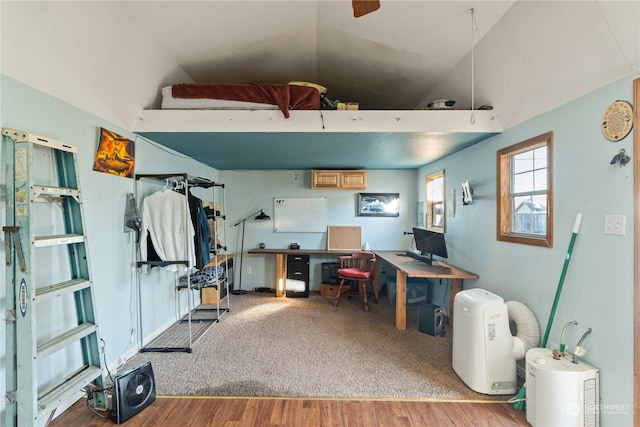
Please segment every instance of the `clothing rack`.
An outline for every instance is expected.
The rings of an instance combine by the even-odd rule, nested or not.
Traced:
[[[193,238],[185,231],[185,251],[187,259],[165,260],[154,260],[142,259],[142,252],[141,245],[147,245],[146,239],[140,239],[137,254],[137,267],[138,313],[139,343],[141,352],[191,352],[194,345],[214,323],[218,323],[222,315],[230,310],[230,303],[228,294],[226,308],[221,308],[219,300],[214,308],[204,308],[200,305],[196,306],[194,291],[201,288],[192,286],[190,275],[194,266],[199,262],[195,259],[191,262],[189,254],[190,245],[194,245],[195,253],[195,243],[188,241]],[[174,279],[179,321],[154,338],[145,347],[142,323],[142,293],[140,275],[142,269],[156,267],[170,267],[177,266],[173,270],[176,275]],[[205,178],[191,176],[185,173],[175,174],[140,174],[135,176],[135,195],[137,199],[139,181],[143,179],[160,184],[164,183],[164,190],[168,190],[171,184],[171,189],[184,194],[184,207],[185,229],[189,230],[191,218],[189,204],[189,189],[197,187],[212,189],[212,202],[216,204],[216,193],[221,190],[224,199],[224,184],[217,183]],[[224,252],[219,254],[219,250],[213,251],[214,257],[213,264],[224,266],[224,274],[214,286],[220,287],[224,286],[228,288],[228,276],[229,260],[226,254],[226,244]],[[187,313],[181,317],[180,295],[182,290],[187,290]],[[180,266],[184,266],[185,274],[185,280],[181,283],[177,275],[177,271],[181,270]]]

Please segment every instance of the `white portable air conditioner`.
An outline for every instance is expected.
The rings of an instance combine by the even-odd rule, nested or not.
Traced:
[[[514,340],[509,327],[509,317],[507,305],[502,298],[486,290],[476,288],[457,293],[454,300],[453,340],[452,349],[452,367],[459,377],[473,390],[480,393],[493,395],[514,394],[517,388],[516,358],[513,353]]]
[[[533,426],[584,426],[595,427],[599,426],[599,370],[579,359],[574,362],[571,356],[555,359],[551,350],[542,348],[533,348],[526,353],[526,419]]]

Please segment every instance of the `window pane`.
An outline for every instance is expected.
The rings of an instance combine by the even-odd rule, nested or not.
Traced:
[[[437,178],[432,180],[428,182],[427,187],[427,191],[429,200],[434,201],[443,201],[443,194],[444,180],[441,176],[441,178]]]
[[[514,213],[512,225],[512,232],[521,234],[546,235],[547,216],[546,195],[537,195],[535,196],[518,196],[513,198],[513,211]]]
[[[534,173],[532,172],[519,173],[521,174],[514,175],[513,189],[512,193],[516,194],[519,193],[529,192],[534,190]]]
[[[444,170],[426,176],[426,195],[425,193],[427,211],[426,216],[426,228],[433,231],[444,232],[445,220],[444,212],[445,212],[445,198]]]
[[[534,173],[534,191],[544,191],[548,189],[547,184],[547,171],[546,169],[542,169],[540,170],[536,170]]]
[[[516,174],[526,171],[529,171],[533,169],[533,150],[531,150],[512,156],[513,166],[513,173]]]
[[[547,148],[548,147],[544,146],[538,148],[534,150],[534,167],[535,169],[546,168],[547,166]]]

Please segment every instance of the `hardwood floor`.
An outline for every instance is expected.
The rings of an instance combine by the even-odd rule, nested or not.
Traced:
[[[239,398],[217,397],[158,397],[154,403],[126,422],[126,427],[155,426],[188,427],[213,426],[217,427],[260,426],[348,427],[359,426],[483,426],[489,427],[510,426],[529,426],[524,412],[517,411],[508,403],[478,402],[387,400],[336,400],[297,398]],[[112,421],[94,414],[87,408],[85,399],[81,399],[51,423],[50,427],[93,427],[114,426]]]

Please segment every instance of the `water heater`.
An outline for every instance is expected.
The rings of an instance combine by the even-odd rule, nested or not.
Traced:
[[[551,349],[533,348],[526,353],[526,419],[533,426],[584,426],[595,427],[599,426],[599,370],[579,359],[574,360],[570,355],[559,359],[554,359]]]

